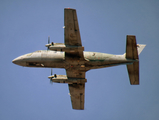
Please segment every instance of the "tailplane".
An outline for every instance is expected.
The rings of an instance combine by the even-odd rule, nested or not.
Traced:
[[[132,63],[134,64],[127,65],[128,75],[129,73],[130,84],[133,85],[139,85],[139,59],[138,55],[139,55],[146,45],[136,44],[136,37],[132,35],[127,35],[126,51],[126,56],[125,54],[126,59],[136,60],[136,61]]]
[[[134,36],[127,35],[126,49],[126,57],[127,59],[131,59],[135,60],[138,59],[138,54],[136,41],[136,37]]]
[[[139,85],[139,61],[137,62],[132,63],[134,64],[128,65],[127,64],[128,75],[129,73],[130,84],[133,85]]]

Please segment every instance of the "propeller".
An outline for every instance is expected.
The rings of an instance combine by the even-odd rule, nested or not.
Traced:
[[[51,69],[51,77],[52,75],[52,67]]]
[[[45,45],[47,48],[48,51],[51,45],[52,47],[54,44],[52,41],[50,44],[50,36],[48,36],[48,44]]]
[[[56,78],[57,76],[55,73],[53,77],[53,71],[51,67],[51,76],[48,77],[50,80],[51,85],[53,83],[52,78]]]
[[[48,36],[48,44],[50,44],[50,36]],[[48,45],[47,50],[49,50],[49,46]]]
[[[50,79],[50,83],[53,84],[52,77]],[[52,75],[52,67],[51,69],[51,77]]]

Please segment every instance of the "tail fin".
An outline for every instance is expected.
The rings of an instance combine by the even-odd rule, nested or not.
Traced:
[[[133,64],[129,65],[127,65],[127,68],[129,76],[131,86],[132,85],[138,85],[139,83],[139,59],[138,55],[139,55],[146,45],[142,45],[138,44],[137,46],[136,41],[136,37],[131,35],[127,35],[126,51],[126,59],[130,59],[135,60],[137,61],[133,62]]]

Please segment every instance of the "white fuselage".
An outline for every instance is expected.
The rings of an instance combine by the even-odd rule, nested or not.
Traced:
[[[124,64],[130,64],[134,62],[134,60],[129,60],[125,58],[125,55],[115,55],[103,53],[93,52],[83,52],[84,58],[86,60],[81,61],[72,59],[68,61],[66,60],[65,59],[65,52],[54,51],[48,50],[41,50],[30,53],[29,53],[16,58],[12,62],[21,66],[32,67],[40,67],[57,68],[66,68],[64,69],[70,68],[74,69],[79,68],[77,69],[88,71],[86,70],[101,68],[105,67],[109,67]]]

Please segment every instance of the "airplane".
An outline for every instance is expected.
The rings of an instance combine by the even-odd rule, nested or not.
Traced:
[[[127,68],[131,85],[139,85],[139,59],[138,55],[139,55],[146,45],[142,44],[137,44],[136,41],[136,36],[132,35],[127,35],[126,40],[126,53],[125,53],[121,55],[116,55],[104,53],[94,52],[90,52],[84,51],[84,47],[82,45],[78,23],[76,9],[66,8],[64,10],[64,43],[50,43],[50,37],[48,37],[48,44],[46,44],[47,50],[40,50],[20,56],[16,58],[12,61],[13,63],[21,66],[30,67],[53,68],[64,68],[66,71],[66,75],[55,75],[57,74],[52,75],[52,68],[51,71],[51,76],[47,77],[49,78],[51,82],[60,83],[67,83],[69,88],[71,101],[73,109],[82,110],[84,109],[85,86],[85,83],[88,81],[85,77],[85,73],[90,70],[93,69],[103,68],[115,66],[120,65],[127,65]]]

